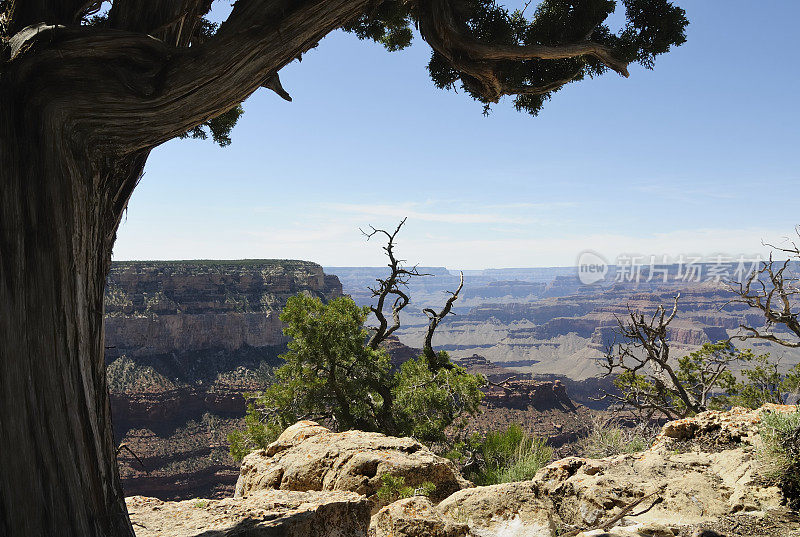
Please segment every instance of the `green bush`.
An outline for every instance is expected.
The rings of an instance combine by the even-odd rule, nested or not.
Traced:
[[[442,443],[446,442],[445,430],[460,417],[477,412],[483,394],[480,389],[485,382],[481,376],[468,374],[464,368],[451,364],[451,368],[441,368],[434,372],[423,355],[404,363],[394,379],[393,393],[395,410],[395,422],[401,434],[410,436],[427,443],[437,442]],[[449,363],[449,358],[446,352],[441,351],[438,357],[441,363]]]
[[[729,395],[736,387],[736,378],[731,370],[733,366],[746,363],[753,358],[752,351],[736,349],[730,342],[724,340],[716,343],[705,343],[697,350],[676,360],[670,357],[666,344],[644,357],[638,357],[641,343],[623,345],[617,355],[609,354],[609,372],[618,373],[613,382],[621,396],[621,407],[634,409],[640,414],[660,413],[668,419],[684,418],[705,410],[729,407]],[[652,330],[638,322],[637,329],[648,335],[643,338],[651,337]]]
[[[800,387],[800,364],[795,365],[785,373],[780,373],[778,360],[770,360],[770,354],[752,356],[748,361],[749,366],[741,370],[741,379],[729,388],[730,404],[752,408],[757,408],[767,403],[786,404],[792,395],[796,395]]]
[[[381,501],[388,504],[400,499],[408,498],[414,496],[423,496],[430,497],[434,492],[436,487],[434,483],[426,481],[416,487],[409,486],[405,485],[405,477],[401,476],[393,476],[389,474],[383,474],[381,478],[382,485],[377,493],[378,496]]]
[[[364,325],[370,309],[358,307],[350,297],[339,297],[325,304],[318,298],[300,294],[289,299],[280,317],[285,324],[284,332],[290,339],[288,352],[281,356],[285,363],[273,373],[275,382],[261,394],[250,399],[244,429],[229,434],[231,456],[238,461],[254,449],[263,449],[287,427],[301,419],[311,419],[337,430],[357,429],[399,436],[411,436],[423,442],[443,442],[445,429],[461,416],[477,412],[482,395],[480,388],[484,381],[483,377],[469,374],[462,368],[450,363],[447,353],[439,353],[435,369],[424,356],[406,362],[399,371],[393,371],[387,351],[367,346],[368,332]]]
[[[613,383],[622,396],[618,398],[622,408],[632,408],[644,417],[659,413],[670,419],[684,418],[706,410],[723,410],[735,405],[757,408],[766,403],[784,404],[800,391],[800,363],[783,374],[777,360],[771,360],[769,354],[755,355],[752,350],[735,348],[728,340],[704,344],[697,350],[676,360],[670,357],[667,343],[647,343],[654,332],[644,321],[636,321],[629,333],[640,334],[634,343],[623,345],[607,354],[607,374],[617,373]],[[645,356],[640,356],[645,343],[656,348]]]
[[[606,421],[596,420],[592,424],[588,435],[580,441],[578,445],[582,456],[589,458],[600,458],[622,454],[635,453],[643,451],[649,448],[657,433],[656,428],[641,427],[627,428]]]
[[[476,434],[465,442],[458,444],[446,456],[465,465],[464,471],[468,479],[479,485],[487,485],[528,480],[532,478],[538,470],[550,462],[553,452],[543,439],[527,435],[519,425],[513,424],[503,431],[490,431],[483,438]]]
[[[796,411],[792,413],[775,412],[762,414],[759,431],[763,444],[759,452],[759,457],[762,464],[762,473],[765,478],[780,487],[784,499],[791,509],[796,510],[800,509],[800,412]]]

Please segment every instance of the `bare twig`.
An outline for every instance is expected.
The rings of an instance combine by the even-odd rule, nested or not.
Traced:
[[[573,537],[583,532],[587,532],[599,529],[606,530],[610,529],[615,524],[630,513],[636,506],[649,499],[659,495],[661,491],[657,491],[642,497],[626,505],[619,513],[608,520],[588,528],[580,529],[576,529],[561,535],[561,537]],[[652,508],[656,504],[664,500],[659,496],[654,503],[648,510]]]
[[[742,303],[763,313],[767,332],[763,332],[754,327],[743,324],[739,326],[744,332],[731,338],[741,340],[756,339],[765,340],[790,348],[800,348],[800,326],[798,300],[800,295],[799,278],[789,270],[792,259],[800,262],[800,249],[796,243],[790,241],[791,247],[784,248],[766,244],[775,251],[791,254],[784,262],[774,261],[771,253],[768,260],[762,263],[760,269],[751,273],[741,282],[733,282],[729,287],[737,297],[731,301]],[[793,341],[774,335],[773,330],[781,325],[797,337],[798,341]],[[800,227],[796,231],[800,236]]]
[[[130,455],[132,455],[141,466],[144,471],[147,472],[147,470],[144,464],[137,454],[129,447],[127,443],[121,443],[117,448],[114,455],[118,456],[121,451],[123,450],[127,451]]]
[[[416,266],[409,268],[404,267],[405,260],[397,258],[394,251],[396,237],[408,218],[403,218],[393,232],[388,231],[370,226],[370,231],[359,230],[368,240],[377,235],[386,236],[387,244],[383,248],[389,259],[390,274],[385,278],[376,278],[377,286],[368,288],[373,297],[377,298],[376,304],[369,308],[379,322],[368,343],[371,348],[376,349],[400,327],[400,313],[410,302],[409,295],[401,288],[407,288],[409,282],[413,277],[424,276],[430,276],[430,274],[421,273]],[[392,326],[391,327],[384,311],[391,296],[395,298],[391,307]]]
[[[426,308],[422,311],[428,316],[429,324],[424,343],[423,350],[423,354],[428,360],[430,365],[436,362],[436,354],[433,349],[432,342],[435,331],[440,323],[447,315],[451,314],[452,305],[457,299],[463,287],[464,281],[463,272],[460,272],[460,280],[459,285],[455,292],[448,292],[450,296],[441,311],[437,312],[430,308]],[[452,367],[452,364],[447,363],[438,365],[442,367]]]

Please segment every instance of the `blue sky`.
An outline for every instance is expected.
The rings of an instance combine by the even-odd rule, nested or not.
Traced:
[[[233,145],[219,149],[211,141],[174,140],[154,150],[118,234],[114,259],[303,258],[327,265],[383,265],[379,245],[364,242],[358,226],[393,227],[403,215],[409,218],[400,243],[400,254],[412,262],[454,268],[573,266],[581,250],[592,249],[611,259],[620,254],[749,254],[764,251],[761,240],[778,242],[800,224],[797,208],[800,74],[796,68],[796,22],[800,16],[800,3],[793,0],[678,0],[691,21],[686,44],[659,58],[653,72],[634,66],[628,80],[613,74],[571,85],[555,95],[537,118],[517,113],[509,102],[498,104],[488,118],[466,94],[436,90],[425,71],[430,49],[419,38],[411,48],[395,54],[339,31],[323,40],[319,47],[281,71],[282,83],[295,101],[287,103],[268,90],[260,90],[244,103],[245,114],[233,132]]]

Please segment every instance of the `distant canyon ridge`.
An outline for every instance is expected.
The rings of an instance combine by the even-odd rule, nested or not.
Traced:
[[[575,380],[590,379],[601,372],[598,362],[614,339],[618,327],[617,318],[627,316],[629,309],[652,315],[660,304],[671,309],[675,296],[680,293],[679,312],[671,326],[671,339],[679,355],[691,352],[704,343],[725,339],[738,333],[741,323],[760,328],[764,323],[763,315],[743,304],[730,302],[734,296],[724,281],[688,281],[681,278],[679,265],[667,265],[663,267],[666,278],[640,279],[617,278],[613,265],[604,280],[590,285],[581,284],[576,267],[466,270],[464,289],[453,309],[455,313],[437,329],[435,344],[458,359],[477,354],[517,371],[537,375],[562,375]],[[419,347],[428,321],[421,310],[428,307],[438,309],[448,296],[445,292],[458,287],[458,272],[441,268],[421,267],[419,271],[432,275],[413,279],[408,290],[413,302],[403,311],[403,327],[395,333],[403,344]],[[383,268],[325,267],[325,272],[339,277],[345,291],[361,305],[369,304],[371,299],[367,286],[384,273]],[[734,341],[734,345],[753,348],[760,352],[769,352],[787,368],[800,360],[800,352],[753,340],[743,343]]]
[[[246,393],[263,389],[287,344],[278,315],[289,297],[302,292],[327,300],[347,293],[363,306],[371,302],[367,286],[386,273],[384,268],[323,267],[312,262],[287,260],[250,260],[242,261],[163,261],[115,262],[108,279],[105,302],[107,362],[115,437],[129,448],[118,453],[125,495],[142,495],[173,499],[230,495],[239,470],[229,456],[226,435],[231,430],[242,426]],[[465,272],[465,286],[450,318],[438,329],[435,347],[446,350],[470,368],[499,378],[513,376],[563,382],[574,401],[588,403],[596,390],[597,361],[612,338],[616,315],[627,313],[627,307],[651,311],[660,303],[669,304],[676,293],[681,292],[681,311],[671,333],[681,352],[688,352],[705,342],[729,337],[743,321],[759,327],[760,315],[730,301],[731,295],[721,284],[677,281],[581,285],[575,268],[504,269]],[[409,290],[412,300],[391,350],[395,364],[416,355],[413,349],[421,346],[426,320],[421,309],[440,306],[458,283],[458,272],[434,267],[419,270],[432,275],[413,280]],[[532,430],[552,422],[539,411],[562,406],[557,397],[551,404],[541,396],[554,391],[546,385],[530,390],[523,385],[505,402],[502,394],[489,396],[496,418],[526,422]],[[775,353],[788,368],[798,357],[782,349]],[[582,421],[565,415],[560,420]]]

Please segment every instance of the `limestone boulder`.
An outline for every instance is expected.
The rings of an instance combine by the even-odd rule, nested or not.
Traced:
[[[535,481],[527,481],[471,488],[456,492],[438,505],[436,510],[447,520],[468,524],[470,535],[478,537],[554,537],[556,533],[558,517],[556,508],[553,502],[541,493],[540,489]]]
[[[128,510],[137,537],[367,537],[370,518],[369,501],[363,496],[351,492],[333,491],[320,492],[276,491],[258,491],[244,499],[202,500],[191,500],[176,502],[167,502],[154,498],[135,496],[126,499]]]
[[[470,529],[467,524],[443,518],[428,498],[421,496],[416,496],[410,498],[402,499],[384,507],[372,517],[370,525],[370,537],[466,537]]]
[[[302,421],[290,427],[274,442],[265,449],[256,451],[244,457],[234,497],[246,497],[259,490],[270,489],[305,491],[351,491],[368,496],[375,512],[384,505],[376,495],[382,485],[381,476],[388,474],[404,478],[406,486],[416,486],[429,481],[436,487],[431,496],[431,501],[438,502],[455,492],[472,485],[462,478],[454,464],[447,459],[436,455],[414,439],[390,437],[379,433],[352,431],[335,433],[311,421]]]

